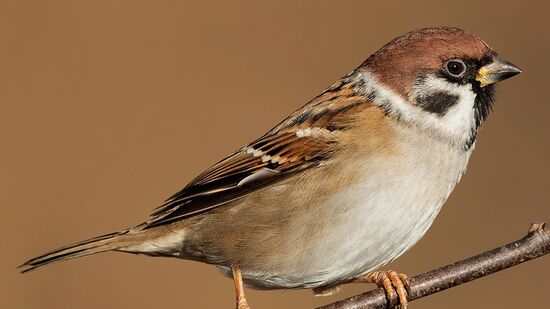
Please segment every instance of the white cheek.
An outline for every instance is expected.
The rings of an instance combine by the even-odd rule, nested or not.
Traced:
[[[458,96],[459,101],[454,105],[442,116],[423,111],[425,124],[428,128],[432,128],[437,131],[448,137],[456,139],[460,141],[468,140],[472,133],[472,129],[475,128],[475,112],[474,107],[476,95],[472,89],[471,84],[458,85],[436,77],[429,76],[423,86],[429,85],[429,88],[423,90],[424,93],[429,92],[439,92],[443,91]]]

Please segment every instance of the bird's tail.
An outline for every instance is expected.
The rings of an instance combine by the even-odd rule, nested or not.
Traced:
[[[128,237],[131,235],[127,235],[127,231],[111,233],[89,239],[66,246],[50,251],[40,256],[30,259],[18,267],[22,268],[21,272],[24,273],[45,265],[52,263],[90,255],[117,249],[132,244],[133,237]]]

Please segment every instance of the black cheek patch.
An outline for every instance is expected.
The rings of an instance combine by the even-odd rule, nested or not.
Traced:
[[[442,116],[446,114],[449,109],[458,103],[459,97],[458,95],[450,94],[446,92],[435,92],[427,95],[418,97],[416,100],[417,105],[426,111]]]

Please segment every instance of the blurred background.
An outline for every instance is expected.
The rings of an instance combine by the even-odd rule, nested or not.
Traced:
[[[0,308],[234,308],[233,282],[220,274],[214,266],[187,261],[109,253],[55,265],[21,276],[15,268],[23,261],[52,248],[142,222],[152,209],[207,167],[264,132],[356,66],[393,37],[414,29],[439,25],[458,26],[480,36],[504,57],[522,68],[525,73],[499,85],[497,108],[481,131],[469,169],[426,236],[390,268],[413,275],[465,258],[524,236],[532,220],[550,222],[548,195],[550,168],[550,98],[550,33],[549,5],[543,1],[520,2],[484,1],[445,2],[355,1],[129,1],[111,0],[74,1],[0,1],[0,190],[2,250],[0,257]],[[414,302],[412,308],[549,308],[550,256]],[[339,294],[326,298],[315,298],[310,291],[246,291],[252,308],[311,308],[371,289],[373,285],[349,285]]]

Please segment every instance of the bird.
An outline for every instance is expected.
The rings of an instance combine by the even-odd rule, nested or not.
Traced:
[[[109,251],[192,260],[215,265],[235,283],[237,309],[251,308],[244,294],[244,286],[259,289],[311,289],[317,295],[331,295],[348,282],[374,283],[385,289],[387,297],[398,297],[401,308],[407,308],[407,275],[380,268],[402,255],[423,237],[465,171],[476,142],[478,130],[494,106],[495,84],[522,72],[518,67],[503,59],[482,39],[462,29],[453,27],[431,27],[408,32],[397,37],[372,54],[354,70],[338,80],[266,133],[210,167],[154,210],[147,220],[130,228],[96,237],[53,250],[25,262],[20,266],[23,273],[52,263]]]

